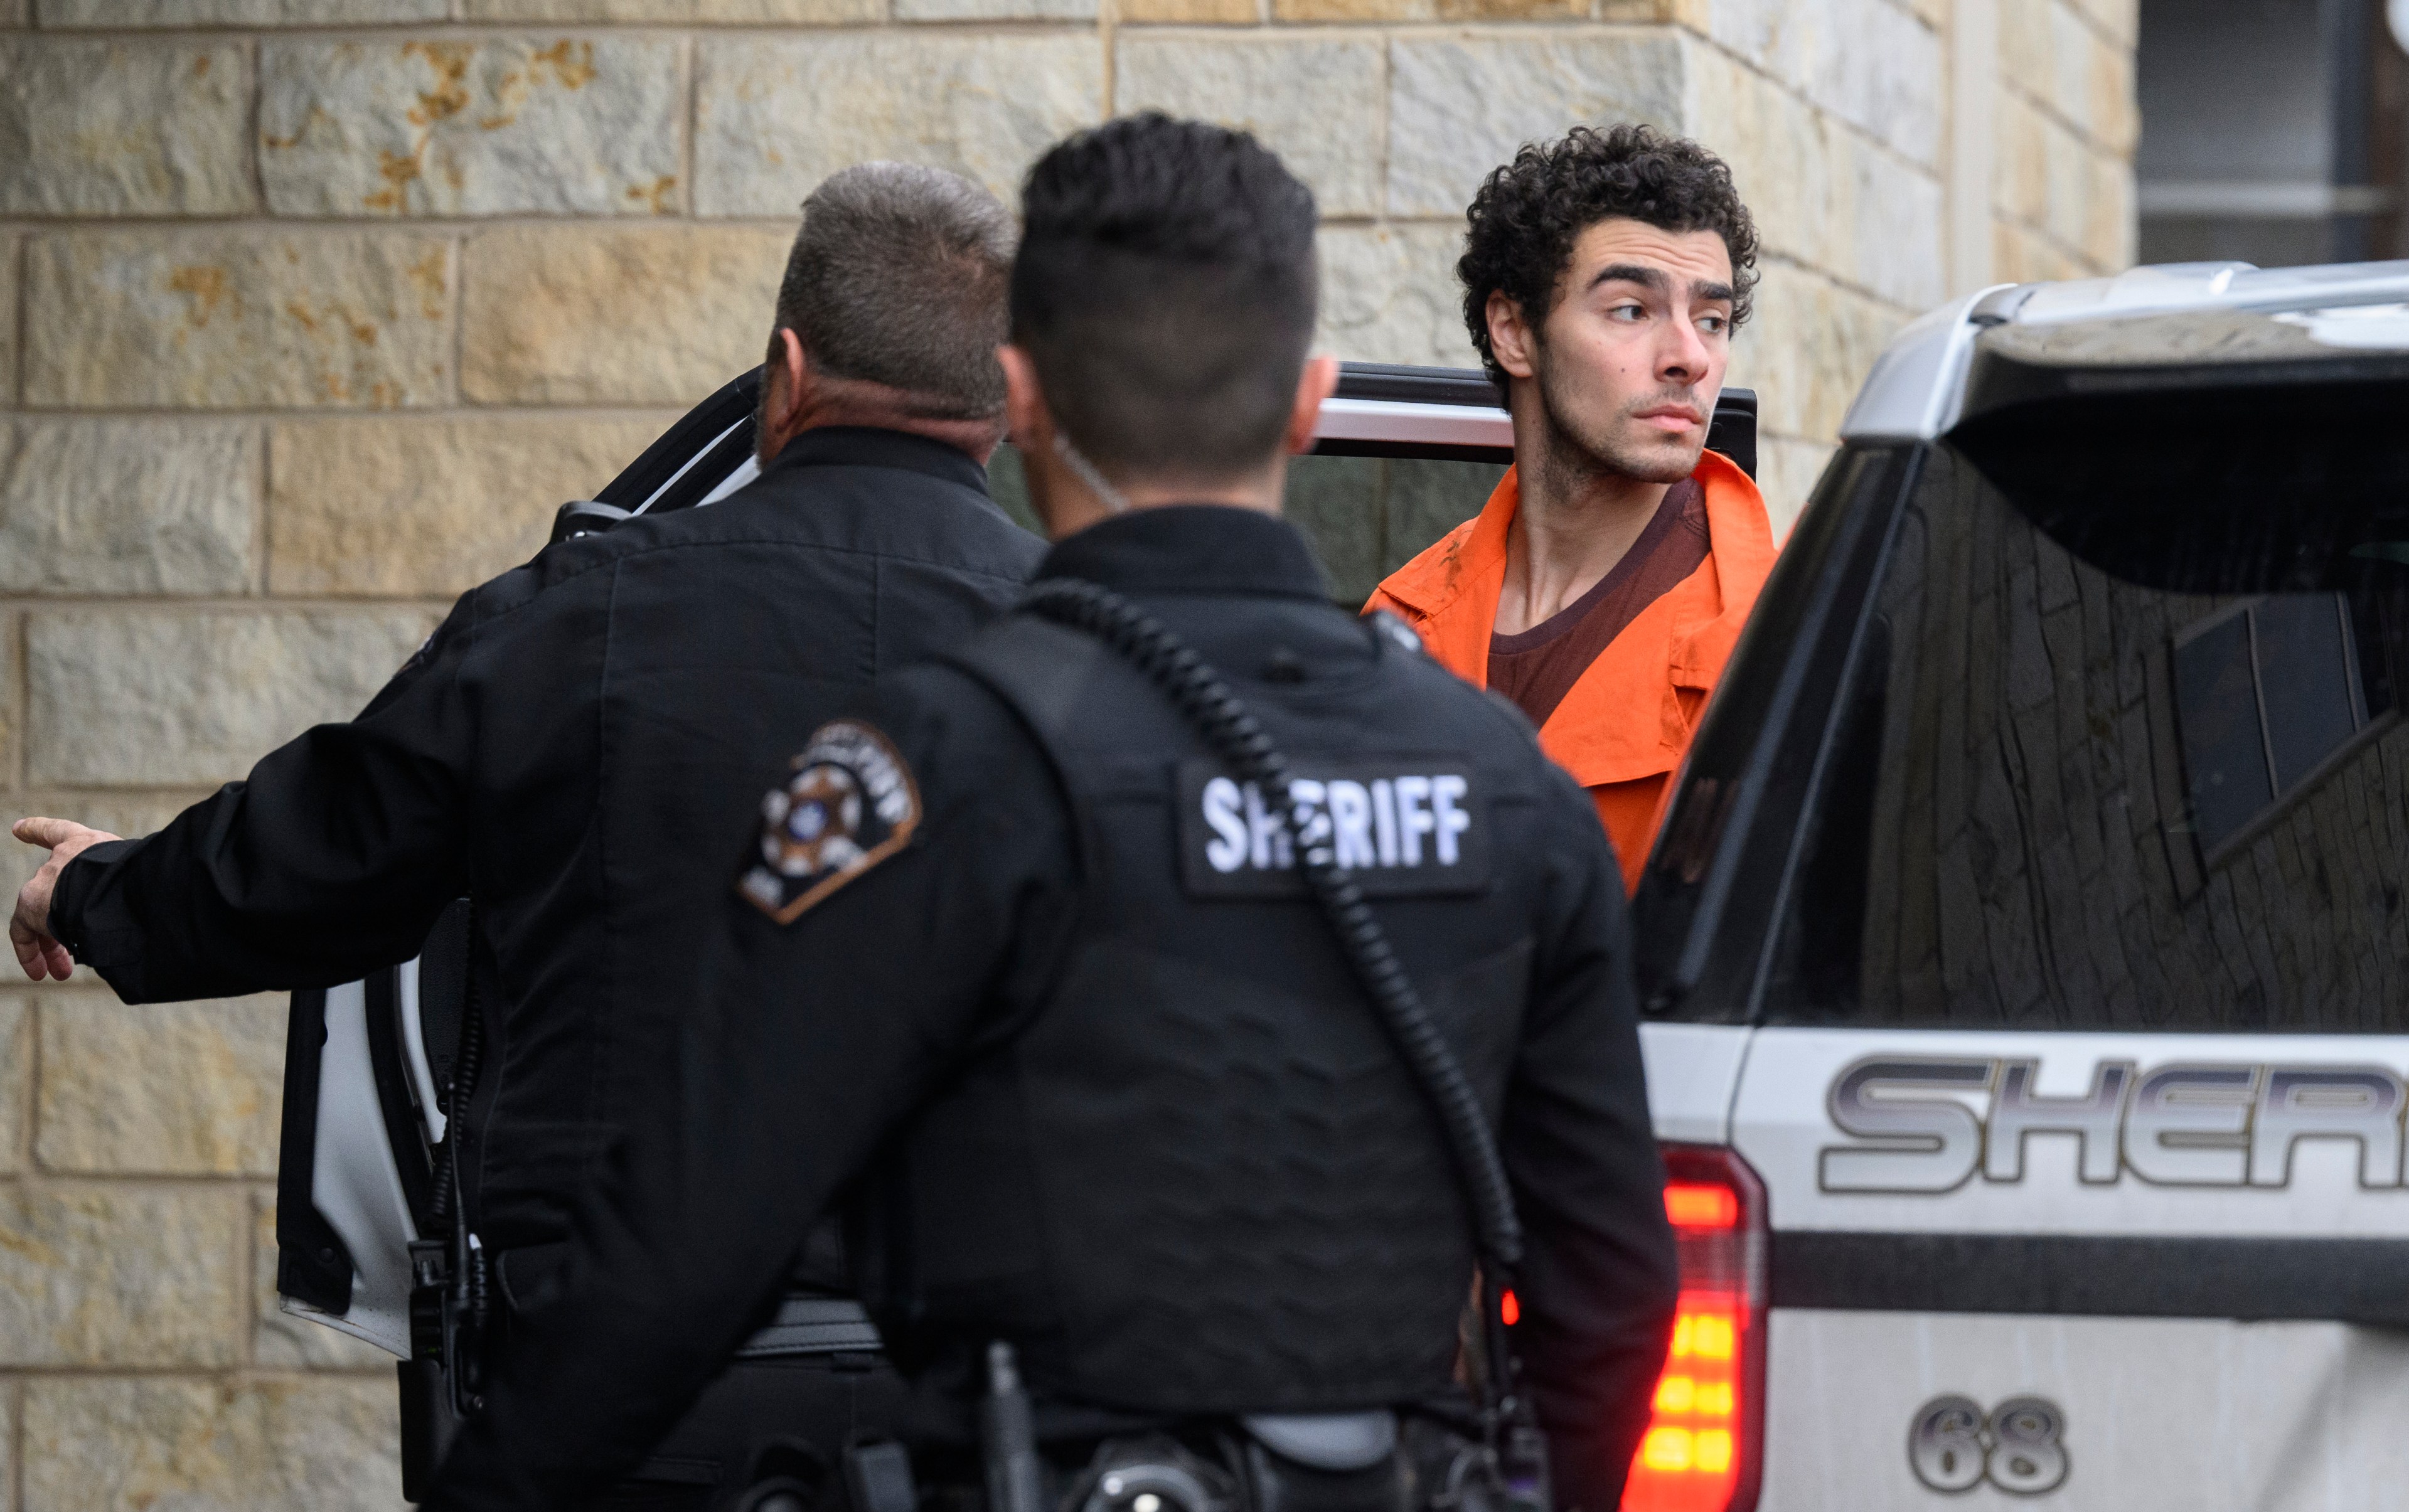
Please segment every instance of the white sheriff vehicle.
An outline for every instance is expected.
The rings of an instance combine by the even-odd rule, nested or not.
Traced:
[[[2261,271],[2241,264],[2143,268],[2107,281],[1991,289],[1911,324],[1880,360],[1767,589],[1695,743],[1635,906],[1650,1089],[1684,1250],[1684,1314],[1625,1508],[1870,1512],[2042,1505],[2092,1510],[2409,1507],[2409,1194],[2402,1162],[2409,1050],[2409,263]]]

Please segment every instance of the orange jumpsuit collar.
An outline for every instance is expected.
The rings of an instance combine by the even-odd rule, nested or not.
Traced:
[[[1575,683],[1539,732],[1542,748],[1586,788],[1667,773],[1680,762],[1693,722],[1681,710],[1679,689],[1709,690],[1719,676],[1776,556],[1767,512],[1753,480],[1730,460],[1709,450],[1693,474],[1704,487],[1709,535],[1709,557],[1695,571],[1640,613]],[[1485,685],[1488,652],[1505,572],[1508,532],[1519,504],[1519,472],[1509,467],[1471,527],[1454,547],[1411,562],[1382,585],[1385,594],[1421,617],[1418,627],[1435,659],[1478,685]]]

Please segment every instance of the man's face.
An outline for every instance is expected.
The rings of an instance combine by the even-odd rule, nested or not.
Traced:
[[[1590,226],[1577,238],[1551,311],[1535,331],[1503,295],[1491,296],[1491,331],[1501,365],[1515,378],[1533,378],[1557,446],[1607,471],[1652,482],[1677,482],[1695,469],[1727,367],[1734,292],[1729,253],[1721,237],[1713,231],[1672,232],[1618,217]]]

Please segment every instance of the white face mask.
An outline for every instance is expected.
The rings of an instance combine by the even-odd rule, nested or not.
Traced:
[[[1108,513],[1116,515],[1126,511],[1132,507],[1127,497],[1110,483],[1091,462],[1073,445],[1065,433],[1058,428],[1053,435],[1053,449],[1060,459],[1104,506]]]

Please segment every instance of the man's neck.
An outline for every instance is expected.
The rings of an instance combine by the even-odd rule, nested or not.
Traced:
[[[1518,507],[1508,533],[1506,572],[1493,629],[1498,634],[1516,634],[1536,626],[1578,601],[1623,561],[1654,516],[1670,486],[1606,470],[1585,456],[1576,456],[1552,434],[1525,438],[1521,416],[1517,416]],[[1548,428],[1544,416],[1532,428]]]
[[[866,408],[857,410],[831,410],[819,414],[794,434],[801,435],[815,429],[846,426],[885,429],[920,437],[958,449],[984,466],[1001,440],[995,423],[982,420],[941,420]]]
[[[984,467],[1002,439],[1002,419],[940,418],[914,411],[908,396],[883,386],[847,382],[832,383],[824,380],[797,413],[791,425],[759,441],[758,458],[765,466],[792,439],[812,430],[842,426],[885,429],[922,437],[962,451]]]
[[[1076,463],[1052,448],[1042,447],[1025,456],[1031,489],[1053,539],[1060,540],[1122,512],[1185,505],[1210,504],[1247,509],[1277,516],[1280,512],[1286,457],[1276,457],[1256,473],[1211,480],[1161,477],[1127,479],[1117,484],[1099,473],[1092,478]],[[1098,483],[1111,496],[1098,492]]]

